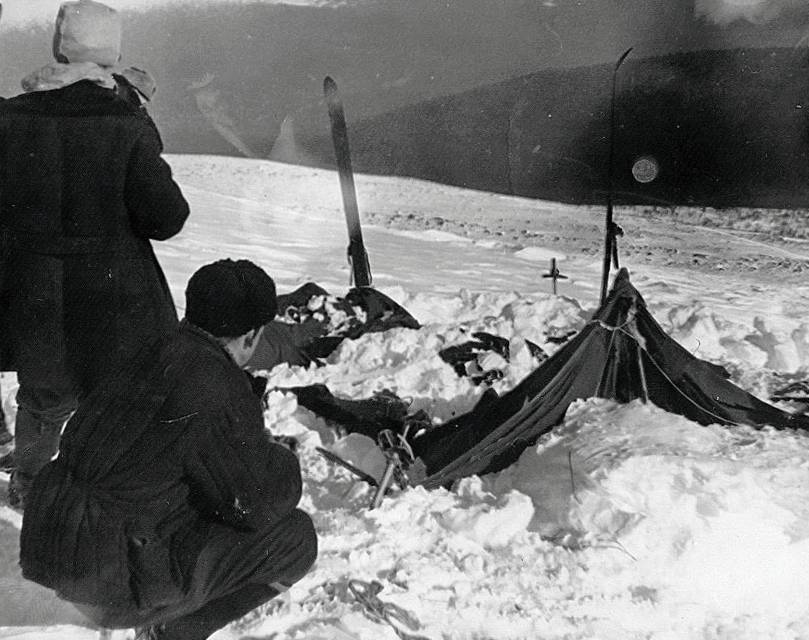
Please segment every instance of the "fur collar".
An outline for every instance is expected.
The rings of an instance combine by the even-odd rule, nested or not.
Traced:
[[[64,63],[52,62],[34,71],[23,78],[21,84],[25,92],[47,91],[60,89],[75,83],[86,80],[108,89],[115,89],[116,85],[113,75],[114,67],[104,67],[92,62]]]

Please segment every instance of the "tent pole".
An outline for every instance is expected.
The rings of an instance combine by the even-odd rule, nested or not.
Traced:
[[[643,351],[639,343],[636,346],[638,364],[642,387],[643,396],[642,400],[644,404],[648,404],[649,400],[648,386],[644,367],[642,355]]]
[[[609,126],[609,143],[607,177],[607,197],[605,227],[604,254],[603,263],[600,302],[603,306],[606,299],[610,272],[610,266],[613,254],[617,255],[615,244],[615,226],[613,220],[613,173],[615,138],[615,110],[617,75],[618,70],[633,48],[629,47],[618,59],[613,70],[610,105]]]

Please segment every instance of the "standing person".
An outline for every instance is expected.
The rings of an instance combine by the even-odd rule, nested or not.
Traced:
[[[0,241],[4,255],[0,263],[0,359],[4,369],[17,370],[19,383],[14,456],[16,466],[9,489],[10,502],[21,507],[35,474],[57,451],[60,431],[82,397],[136,352],[141,343],[154,333],[176,326],[177,316],[166,281],[148,240],[166,240],[180,231],[189,213],[188,206],[162,157],[162,144],[155,128],[139,107],[117,95],[113,72],[120,56],[121,22],[115,10],[90,0],[63,3],[58,14],[53,44],[56,60],[23,79],[25,94],[0,102]]]
[[[276,314],[275,286],[269,275],[248,260],[222,260],[202,267],[189,280],[186,292],[186,317],[175,336],[151,343],[107,384],[90,394],[66,426],[58,457],[43,468],[31,489],[23,519],[20,561],[24,577],[55,590],[60,597],[73,603],[100,626],[112,628],[139,627],[137,640],[201,640],[273,597],[305,575],[316,558],[317,542],[311,519],[296,507],[301,494],[301,476],[297,456],[273,440],[265,428],[261,401],[243,368],[251,357],[264,327]]]
[[[6,419],[3,408],[2,403],[3,398],[2,393],[2,376],[0,373],[0,445],[4,445],[7,444],[13,440],[13,436],[8,430],[6,423]],[[0,239],[0,263],[2,262],[4,253],[2,245],[2,239]],[[2,17],[2,3],[0,3],[0,20]],[[0,372],[3,372],[2,363],[2,359],[0,359]],[[0,266],[0,282],[2,279],[2,266]],[[0,103],[5,99],[0,95]]]

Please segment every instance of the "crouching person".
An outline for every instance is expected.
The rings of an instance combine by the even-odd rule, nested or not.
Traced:
[[[60,597],[73,603],[99,626],[111,628],[137,628],[138,640],[201,640],[270,599],[301,578],[316,560],[317,541],[310,517],[296,508],[301,494],[301,473],[296,455],[272,440],[264,427],[261,402],[242,367],[250,359],[264,325],[276,315],[275,286],[269,276],[249,261],[224,260],[204,266],[190,278],[186,292],[186,317],[175,334],[145,346],[121,374],[91,393],[65,428],[58,457],[46,465],[33,484],[23,520],[20,563],[25,577],[55,590]]]

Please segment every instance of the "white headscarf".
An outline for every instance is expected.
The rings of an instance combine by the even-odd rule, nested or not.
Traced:
[[[121,23],[119,15],[114,9],[93,0],[80,0],[62,3],[56,21],[52,52],[57,60],[27,75],[22,81],[22,87],[26,92],[55,90],[86,79],[107,89],[116,89],[115,75],[121,76],[134,87],[143,100],[150,100],[156,89],[154,80],[148,72],[134,67],[119,67],[121,44]]]
[[[121,41],[122,27],[120,17],[114,9],[92,0],[80,0],[75,2],[66,2],[61,5],[56,20],[53,44],[53,53],[57,61],[65,63],[91,62],[106,67],[117,65],[121,56]]]

